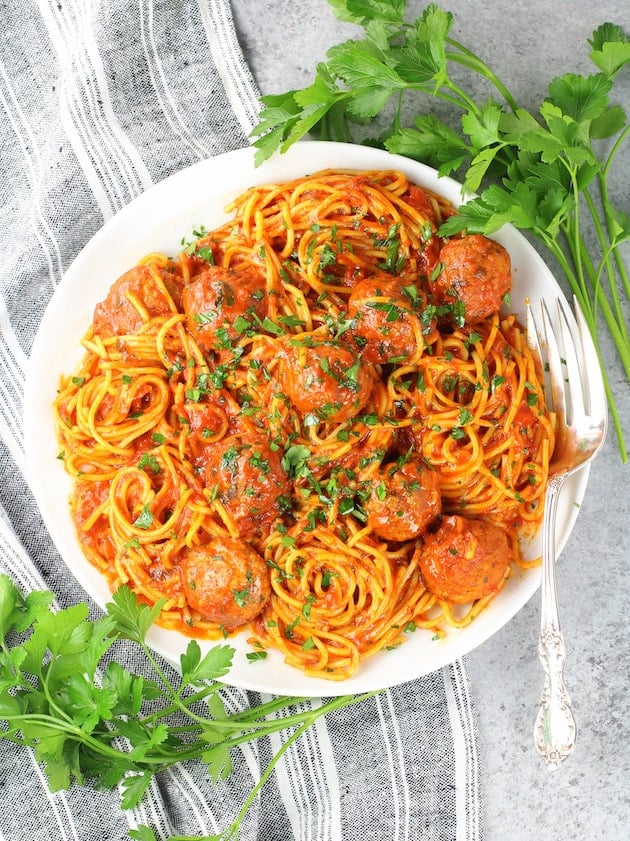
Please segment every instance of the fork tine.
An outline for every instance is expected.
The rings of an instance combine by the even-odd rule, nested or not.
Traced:
[[[528,346],[538,354],[538,358],[542,360],[541,346],[539,340],[539,331],[532,311],[530,299],[526,297],[525,301],[526,319],[526,337]]]
[[[546,303],[541,299],[541,311],[544,334],[544,341],[547,351],[546,356],[551,388],[550,401],[554,412],[562,419],[566,419],[566,412],[564,382],[564,373],[562,369],[561,354],[553,328],[551,318]]]
[[[575,296],[573,301],[579,338],[582,349],[582,362],[588,400],[588,413],[595,419],[607,419],[607,402],[597,354],[592,337],[582,311]]]
[[[578,354],[583,357],[583,347],[573,315],[563,303],[561,299],[557,298],[558,324],[562,345],[566,370],[566,390],[568,390],[570,405],[570,413],[565,416],[568,423],[573,424],[582,422],[586,416],[587,411],[585,407],[584,396],[586,390],[583,385],[583,371],[585,363],[583,358],[578,360]],[[573,330],[570,322],[574,324]]]

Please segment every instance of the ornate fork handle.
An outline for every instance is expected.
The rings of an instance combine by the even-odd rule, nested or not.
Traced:
[[[539,641],[539,656],[546,673],[545,683],[540,700],[540,705],[535,725],[534,735],[536,748],[551,770],[558,768],[561,763],[572,751],[575,745],[577,728],[570,704],[570,699],[563,682],[562,673],[565,656],[564,642],[561,632],[549,629],[542,632]]]
[[[550,769],[556,769],[574,748],[577,728],[570,704],[570,699],[563,682],[563,668],[565,657],[565,648],[559,620],[555,573],[556,558],[555,549],[555,520],[559,496],[566,474],[558,474],[550,479],[548,484],[543,527],[543,568],[541,630],[539,641],[539,656],[545,672],[545,681],[535,725],[534,737],[536,747]]]

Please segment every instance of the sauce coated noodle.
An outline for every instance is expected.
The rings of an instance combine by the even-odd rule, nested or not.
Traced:
[[[233,203],[231,220],[215,231],[204,231],[175,258],[152,253],[116,281],[105,300],[96,306],[80,370],[63,380],[55,406],[65,467],[75,479],[71,506],[82,550],[114,589],[125,582],[147,603],[167,598],[159,623],[192,636],[217,638],[249,625],[253,645],[280,649],[288,662],[307,673],[340,680],[354,673],[363,658],[400,643],[408,632],[422,628],[433,634],[469,623],[503,587],[519,557],[518,534],[538,527],[554,438],[553,420],[545,406],[539,369],[515,316],[498,312],[511,284],[510,257],[501,245],[477,234],[443,241],[435,234],[442,220],[454,211],[445,200],[412,184],[398,171],[330,171],[284,183],[251,188]]]

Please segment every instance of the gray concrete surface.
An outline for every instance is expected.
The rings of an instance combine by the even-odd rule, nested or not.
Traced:
[[[549,774],[532,747],[532,730],[541,684],[541,672],[536,653],[539,609],[537,596],[500,632],[466,658],[477,710],[485,841],[621,841],[630,837],[630,738],[628,688],[630,659],[628,621],[628,567],[630,563],[630,465],[622,466],[612,432],[591,473],[590,483],[575,528],[561,558],[559,572],[561,612],[568,653],[565,675],[580,729],[576,750],[558,771]],[[550,3],[546,0],[467,2],[460,0],[442,5],[455,14],[454,36],[484,56],[522,104],[534,109],[544,95],[549,79],[566,72],[592,73],[586,41],[598,24],[609,20],[630,29],[630,7],[627,0]],[[270,93],[307,85],[328,47],[356,31],[335,20],[326,0],[232,0],[239,39],[261,92]],[[615,359],[611,344],[604,347],[627,437],[630,443],[630,390]],[[628,140],[614,170],[613,196],[625,212],[630,214],[630,144]],[[620,102],[630,111],[630,70],[623,74]],[[409,3],[410,10],[416,15],[425,4]]]

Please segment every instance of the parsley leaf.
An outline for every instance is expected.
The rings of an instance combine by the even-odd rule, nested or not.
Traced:
[[[109,788],[120,787],[122,808],[132,808],[140,802],[156,773],[184,761],[197,758],[206,763],[211,780],[226,779],[231,771],[230,750],[238,744],[291,726],[292,740],[328,710],[350,705],[367,696],[342,695],[314,710],[290,711],[291,725],[283,723],[285,716],[267,717],[280,709],[276,700],[229,714],[220,696],[221,684],[217,682],[231,667],[234,651],[229,645],[213,645],[203,656],[198,642],[192,639],[180,659],[181,679],[159,663],[146,643],[146,635],[165,604],[143,605],[128,587],[118,588],[107,608],[107,615],[91,621],[85,602],[58,611],[52,607],[52,594],[44,591],[23,595],[8,576],[0,575],[0,740],[5,739],[34,750],[36,760],[43,765],[51,792],[77,784]],[[132,673],[111,657],[130,644],[138,645],[157,680]],[[138,841],[156,841],[152,828],[142,825],[129,834]],[[225,832],[233,837],[246,811],[246,806]],[[269,773],[282,754],[282,749],[269,761]],[[188,722],[182,726],[172,718],[175,712]],[[263,784],[262,780],[253,788],[252,799]],[[207,711],[204,716],[201,701],[206,701]]]
[[[166,599],[161,599],[152,607],[140,601],[134,592],[128,586],[122,586],[112,595],[112,601],[106,605],[109,614],[116,622],[118,634],[140,644],[143,642],[149,629],[154,623],[158,617]]]
[[[202,658],[199,643],[195,640],[191,640],[188,644],[186,651],[180,655],[180,662],[183,684],[199,686],[209,681],[214,681],[226,675],[231,668],[234,651],[230,646],[225,645],[212,647]]]

